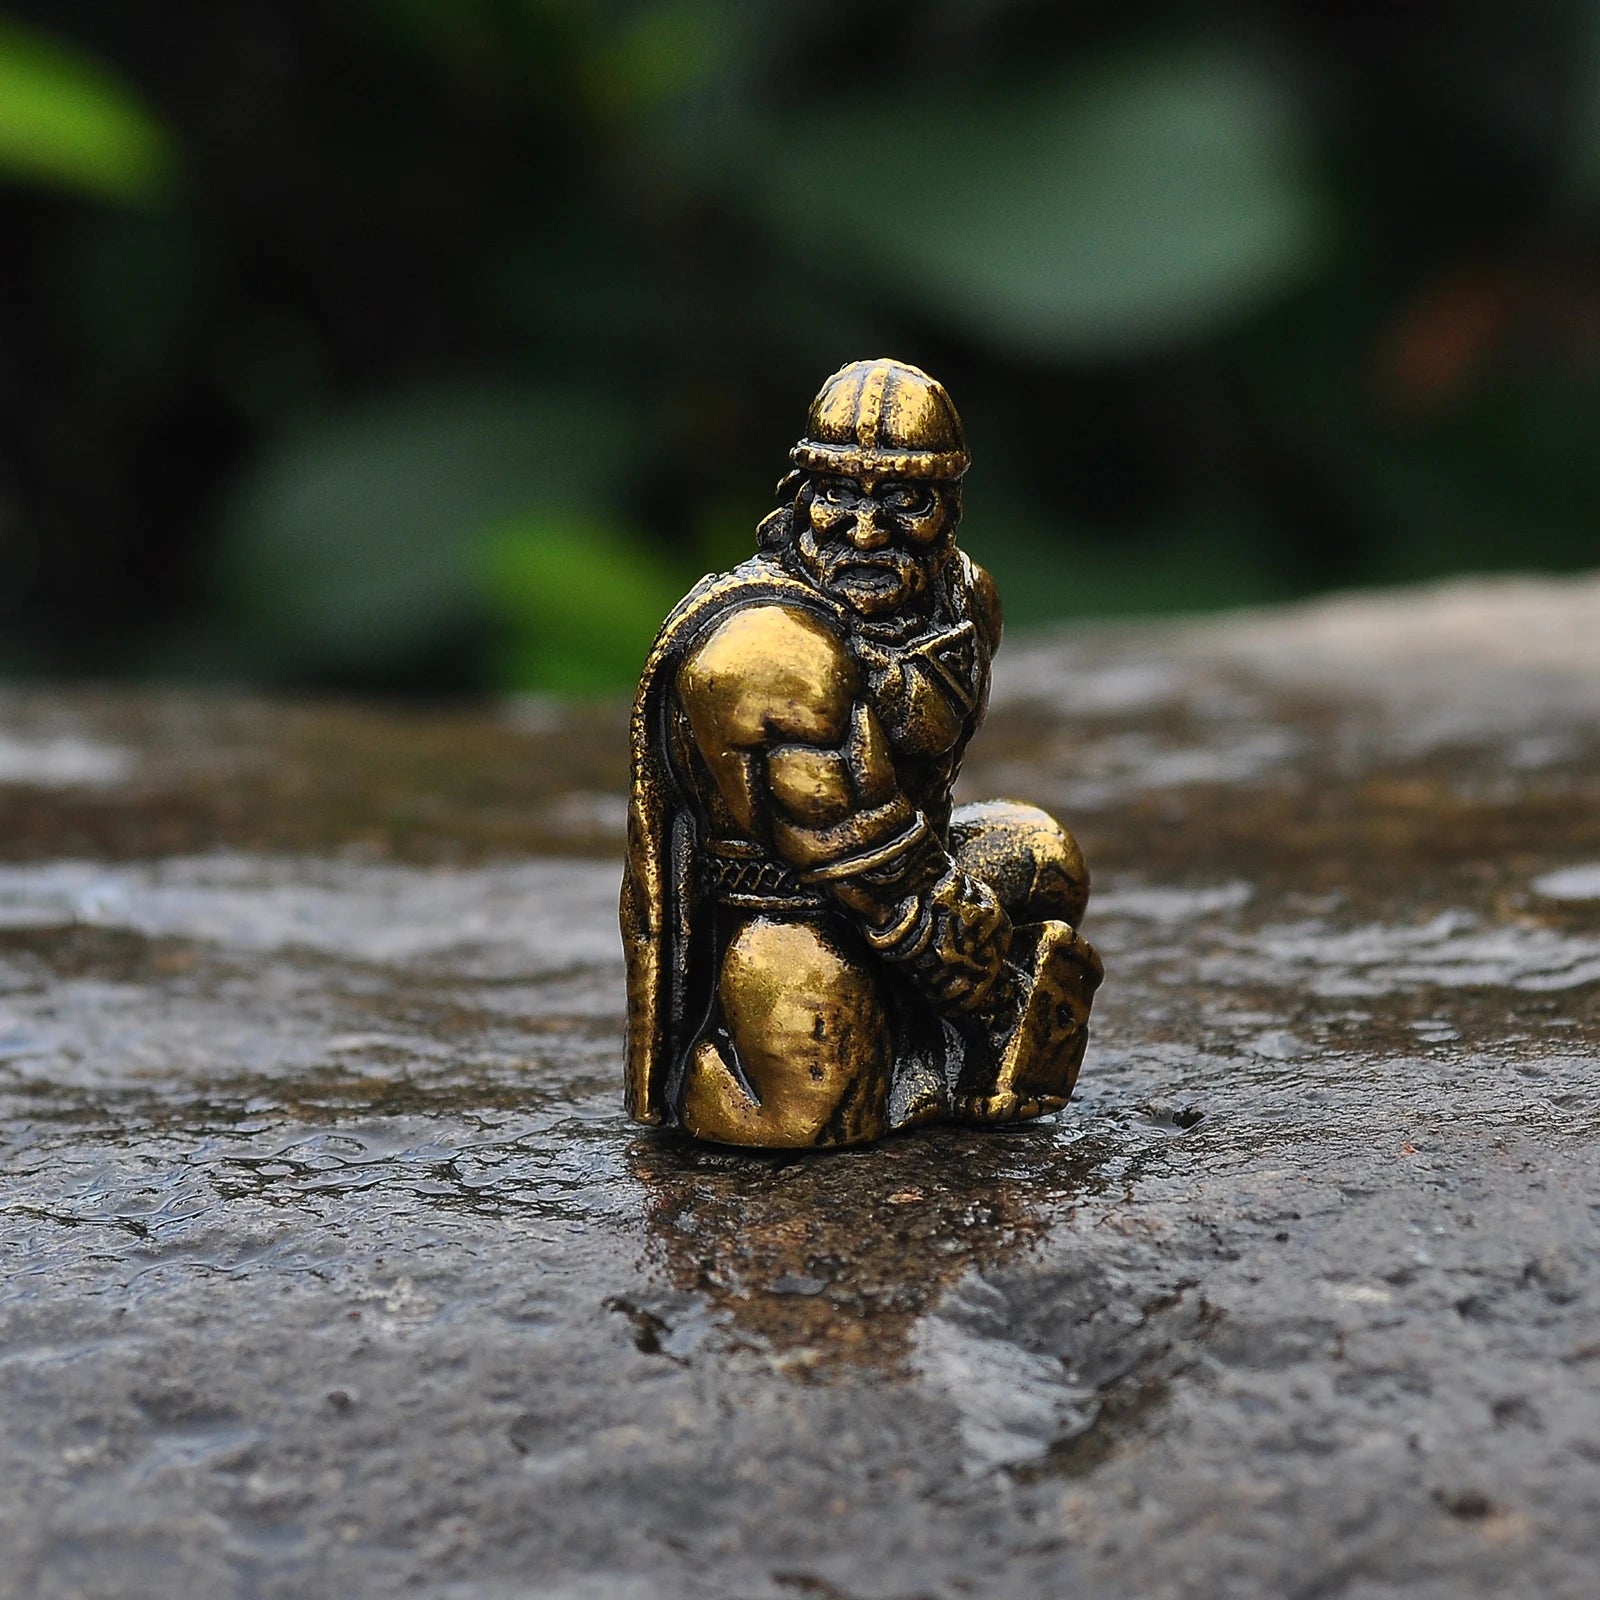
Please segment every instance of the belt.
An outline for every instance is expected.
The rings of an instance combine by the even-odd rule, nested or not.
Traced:
[[[701,860],[703,886],[718,902],[741,909],[811,913],[827,909],[831,901],[825,894],[802,883],[794,871],[749,840],[711,840],[704,845]]]

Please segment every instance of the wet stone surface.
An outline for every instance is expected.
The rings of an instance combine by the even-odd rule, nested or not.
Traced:
[[[155,696],[8,691],[0,700],[0,1586],[5,1596],[871,1597],[1021,1596],[1595,1596],[1600,1565],[1600,584],[1473,587],[1168,630],[1109,630],[1010,645],[964,790],[1041,800],[1078,828],[1098,877],[1088,925],[1110,969],[1078,1100],[1054,1120],[994,1135],[939,1128],[858,1153],[802,1158],[698,1150],[633,1130],[620,1116],[621,963],[614,923],[623,773],[621,710],[408,713]]]

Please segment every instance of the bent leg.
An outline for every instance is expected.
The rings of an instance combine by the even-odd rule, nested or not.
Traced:
[[[687,1072],[681,1115],[685,1130],[696,1137],[722,1143],[768,1147],[801,1147],[844,1144],[879,1138],[888,1130],[888,1093],[893,1064],[892,1034],[869,957],[855,951],[821,918],[785,920],[756,915],[735,934],[723,957],[718,993],[725,1038],[704,1037],[694,1049]],[[723,1053],[730,1044],[749,1089]]]
[[[1041,808],[1017,802],[994,800],[964,804],[953,811],[949,832],[951,852],[961,869],[991,885],[1013,923],[1026,924],[1055,919],[1078,927],[1089,897],[1091,879],[1074,837]]]

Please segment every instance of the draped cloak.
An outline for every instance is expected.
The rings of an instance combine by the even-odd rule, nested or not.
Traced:
[[[691,1009],[689,951],[703,889],[696,868],[697,827],[692,796],[685,792],[671,758],[673,691],[679,668],[700,639],[729,612],[765,602],[799,606],[840,626],[843,610],[767,555],[757,555],[728,572],[703,578],[666,619],[646,659],[630,720],[631,778],[626,864],[619,911],[627,968],[628,1009],[625,1078],[627,1112],[637,1120],[658,1124],[670,1120],[669,1079],[691,1041],[687,1033],[700,1019]]]

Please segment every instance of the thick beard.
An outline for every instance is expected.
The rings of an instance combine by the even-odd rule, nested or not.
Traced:
[[[933,550],[923,559],[898,548],[863,553],[847,547],[823,551],[808,520],[795,519],[800,523],[794,545],[795,559],[808,579],[823,593],[871,622],[888,622],[899,616],[923,613],[931,603],[932,577],[938,558]]]

